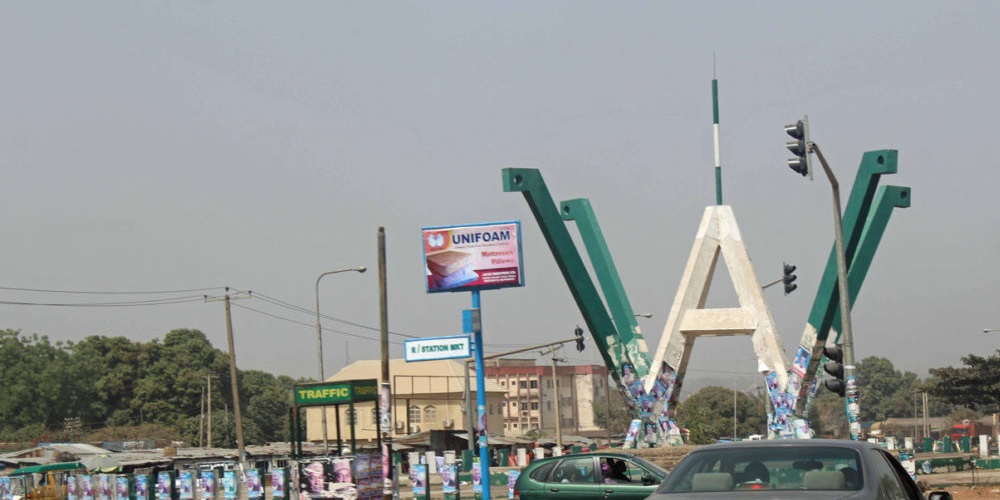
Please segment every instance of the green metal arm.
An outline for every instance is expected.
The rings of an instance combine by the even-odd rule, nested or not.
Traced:
[[[620,384],[622,358],[612,356],[612,345],[620,345],[619,336],[576,247],[543,180],[539,170],[520,168],[505,168],[502,172],[504,192],[521,192],[539,225],[549,247],[604,361],[607,367],[612,368],[614,380]]]
[[[576,222],[595,273],[617,329],[620,343],[624,351],[622,360],[631,362],[638,377],[643,378],[649,373],[651,361],[647,347],[638,324],[603,234],[589,200],[580,198],[561,202],[561,211],[563,220]]]

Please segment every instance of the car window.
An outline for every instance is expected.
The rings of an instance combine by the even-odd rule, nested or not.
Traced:
[[[557,462],[553,461],[553,462],[546,463],[541,465],[529,474],[529,477],[534,480],[540,482],[545,482],[547,479],[549,474],[555,466]]]
[[[776,447],[772,446],[742,446],[692,452],[679,463],[657,491],[665,493],[673,492],[747,490],[855,490],[861,487],[856,483],[848,483],[848,472],[860,470],[860,455],[852,449],[843,447],[815,446]]]
[[[878,456],[872,460],[873,466],[874,479],[879,486],[879,499],[886,500],[907,500],[921,498],[917,488],[896,458],[884,450],[877,449],[871,451]]]
[[[584,484],[591,484],[597,482],[597,476],[594,469],[594,459],[591,455],[586,457],[570,458],[562,461],[556,466],[553,472],[551,482]]]

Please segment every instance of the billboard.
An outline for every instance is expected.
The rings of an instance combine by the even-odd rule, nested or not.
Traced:
[[[422,229],[426,282],[427,292],[450,292],[518,286],[523,286],[523,265],[521,251],[520,221],[506,221],[502,222],[466,225],[426,227]]]

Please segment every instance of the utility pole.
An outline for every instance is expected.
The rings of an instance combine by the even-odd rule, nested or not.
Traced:
[[[198,447],[201,448],[205,446],[203,446],[205,411],[205,388],[202,389],[201,396],[200,421],[199,424],[199,436]]]
[[[561,411],[559,381],[557,373],[557,361],[562,362],[566,360],[555,357],[554,353],[559,346],[551,346],[549,351],[541,354],[551,356],[552,374],[554,383],[556,406],[556,424],[555,426],[557,445],[561,451],[562,449],[561,418]]]
[[[243,433],[240,407],[239,390],[233,332],[231,314],[231,299],[249,298],[251,296],[250,292],[240,292],[231,297],[229,293],[229,287],[226,287],[226,293],[223,298],[225,309],[228,349],[229,353],[230,371],[234,409],[237,445],[238,449],[238,461],[242,464],[245,458],[245,443]],[[220,298],[211,298],[206,296],[205,301],[216,301]]]

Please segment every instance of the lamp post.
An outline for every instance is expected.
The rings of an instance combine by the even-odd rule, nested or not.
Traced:
[[[983,331],[985,333],[997,332],[1000,331],[1000,328],[984,328]]]
[[[320,281],[323,277],[332,274],[352,271],[360,273],[364,273],[367,269],[363,266],[360,267],[346,268],[322,273],[317,277],[315,285],[315,299],[317,342],[317,346],[319,373],[319,382],[325,381],[322,339],[322,331],[320,317],[319,289]],[[322,429],[324,449],[325,455],[329,456],[327,424],[327,407],[324,405],[322,413]]]
[[[633,315],[636,317],[648,318],[647,319],[654,317],[653,316],[653,314],[651,313],[638,313]]]

